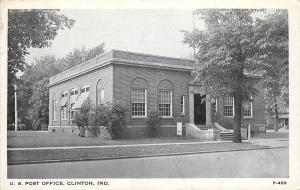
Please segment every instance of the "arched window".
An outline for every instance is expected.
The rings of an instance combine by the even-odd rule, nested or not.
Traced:
[[[102,80],[101,79],[97,82],[96,89],[96,101],[97,105],[101,105],[104,104],[104,85]]]
[[[161,116],[164,117],[172,117],[173,113],[172,112],[172,99],[173,85],[170,81],[165,79],[165,80],[160,81],[160,82],[158,85],[158,110]]]
[[[133,117],[146,117],[147,115],[147,92],[148,84],[146,80],[140,77],[138,77],[132,81],[130,86],[131,90],[131,113]]]

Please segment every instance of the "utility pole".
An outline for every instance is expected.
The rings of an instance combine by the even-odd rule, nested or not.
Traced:
[[[18,120],[17,107],[17,86],[15,83],[14,87],[14,91],[15,103],[15,131],[17,131],[18,124]]]

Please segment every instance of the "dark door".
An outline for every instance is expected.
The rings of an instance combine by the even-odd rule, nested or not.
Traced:
[[[206,124],[206,106],[205,95],[201,96],[200,94],[194,94],[194,120],[195,124],[204,125]]]

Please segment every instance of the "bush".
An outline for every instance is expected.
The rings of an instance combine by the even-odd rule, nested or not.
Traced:
[[[117,104],[110,104],[109,107],[109,115],[108,113],[109,124],[108,128],[112,138],[123,138],[124,136],[124,130],[126,127],[126,116],[128,113],[129,108],[125,105]]]
[[[158,111],[157,110],[154,110],[150,111],[147,121],[147,123],[152,129],[152,136],[155,137],[153,136],[158,136],[159,129],[161,124],[161,117]]]
[[[127,106],[119,104],[112,104],[108,103],[95,108],[95,109],[91,107],[90,101],[86,101],[82,106],[79,111],[75,116],[73,121],[79,128],[80,132],[80,136],[84,136],[84,133],[86,129],[97,126],[104,126],[108,127],[108,130],[110,134],[111,138],[122,138],[123,136],[123,131],[126,127],[126,116],[128,112],[128,110]]]
[[[88,129],[88,126],[93,124],[94,120],[93,113],[91,111],[91,104],[89,99],[87,99],[83,104],[79,110],[75,115],[74,120],[73,118],[73,123],[75,123],[77,127],[78,126],[80,133],[79,135],[83,137],[85,133],[85,130]]]

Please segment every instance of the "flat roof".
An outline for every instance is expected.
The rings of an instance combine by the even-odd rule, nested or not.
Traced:
[[[77,77],[81,75],[94,70],[105,66],[109,64],[115,64],[136,66],[157,68],[174,70],[191,71],[193,67],[195,62],[193,60],[178,58],[170,57],[155,55],[140,53],[132,52],[117,50],[111,50],[94,58],[76,66],[69,69],[51,77],[49,82],[49,86],[52,86],[70,79],[74,77]]]

